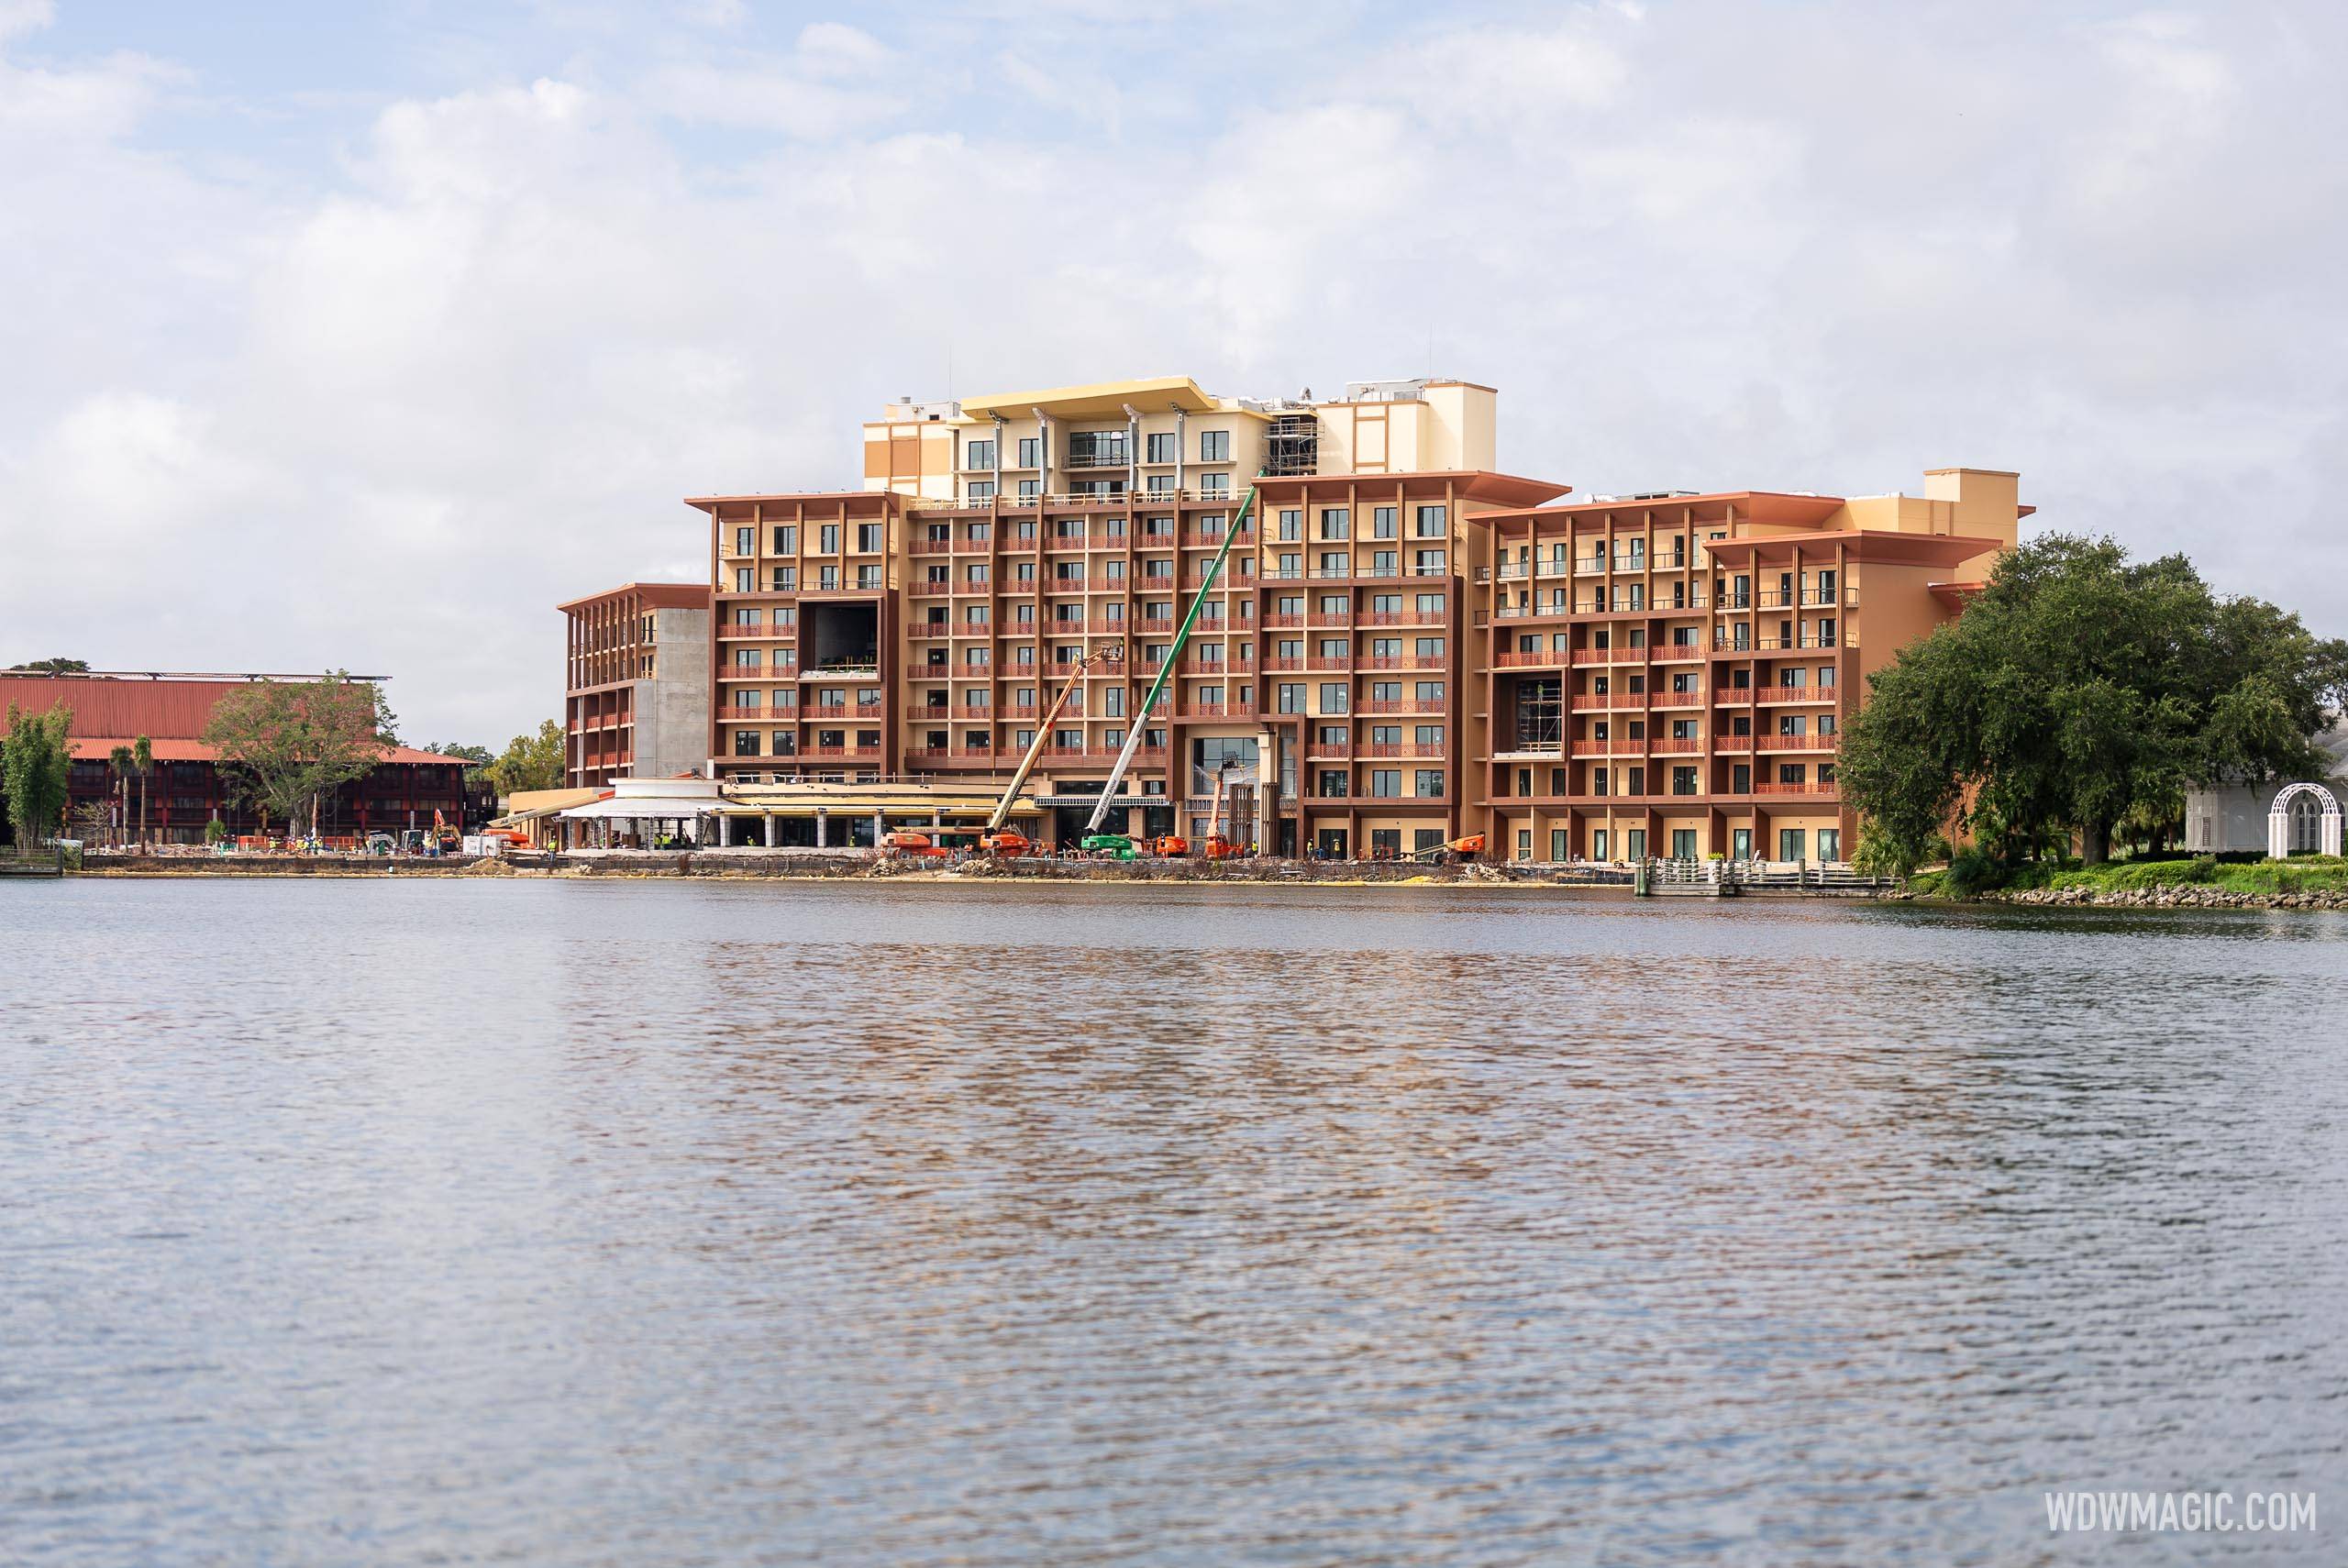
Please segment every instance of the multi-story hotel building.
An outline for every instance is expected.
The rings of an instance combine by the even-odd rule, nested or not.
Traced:
[[[1165,378],[934,403],[899,402],[865,427],[862,490],[696,497],[712,527],[710,770],[748,789],[787,788],[790,779],[930,778],[980,789],[1010,774],[1069,673],[1106,643],[1122,644],[1124,661],[1091,665],[1046,740],[1034,791],[1045,836],[1067,841],[1091,812],[1131,725],[1145,731],[1115,817],[1135,833],[1202,832],[1219,778],[1232,778],[1240,838],[1273,854],[1386,855],[1481,831],[1494,857],[1620,859],[1658,855],[1839,859],[1855,835],[1833,786],[1833,746],[1871,669],[1949,613],[2017,531],[2016,477],[1983,469],[1934,470],[1919,498],[1725,491],[1566,501],[1568,486],[1496,471],[1494,391],[1453,380],[1355,384],[1337,399],[1240,400]],[[1217,550],[1235,528],[1229,557],[1157,709],[1139,709]]]
[[[558,605],[567,618],[565,721],[567,788],[601,788],[619,777],[659,778],[703,771],[707,756],[711,696],[710,587],[693,583],[633,583]]]

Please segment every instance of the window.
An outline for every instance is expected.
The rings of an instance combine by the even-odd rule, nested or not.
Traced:
[[[771,569],[771,581],[773,591],[789,591],[795,586],[795,569],[788,566],[777,566]]]
[[[1369,796],[1378,799],[1392,799],[1401,797],[1401,771],[1397,769],[1371,769],[1369,777]]]
[[[1414,519],[1414,536],[1421,538],[1443,537],[1445,534],[1446,509],[1442,504],[1421,505],[1416,508]]]
[[[1277,712],[1285,714],[1301,714],[1307,711],[1306,686],[1300,683],[1281,683],[1277,688]]]
[[[1023,468],[1033,468],[1039,466],[1041,454],[1041,437],[1018,437],[1016,447],[1017,466]]]
[[[835,554],[839,552],[841,536],[839,525],[826,524],[819,527],[819,553]]]
[[[760,755],[760,737],[757,731],[742,730],[736,733],[734,756],[755,757]]]
[[[883,547],[883,525],[879,524],[858,524],[857,527],[857,549],[858,553],[880,553]]]
[[[1445,794],[1444,771],[1437,768],[1423,768],[1415,771],[1415,794],[1421,798],[1442,799]]]
[[[773,529],[773,554],[795,554],[797,549],[797,537],[798,530],[796,525],[776,525]]]
[[[1229,430],[1211,430],[1202,432],[1200,441],[1200,461],[1208,463],[1225,462],[1231,459],[1230,435]]]
[[[1179,453],[1176,435],[1170,432],[1151,433],[1146,436],[1146,460],[1150,463],[1170,463],[1178,460]]]
[[[990,469],[995,466],[996,444],[992,438],[969,440],[966,442],[964,468],[973,469]]]
[[[1372,536],[1377,539],[1390,540],[1397,537],[1397,508],[1392,506],[1379,506],[1373,509]]]
[[[755,552],[755,529],[750,527],[738,527],[736,531],[734,554],[737,556],[749,556]]]
[[[754,569],[745,567],[736,569],[735,577],[735,591],[738,592],[747,592],[753,591],[755,587],[755,577]]]
[[[1171,493],[1176,488],[1173,475],[1153,474],[1146,477],[1145,484],[1146,491]]]
[[[1676,860],[1691,861],[1697,858],[1696,832],[1692,829],[1673,829],[1671,833],[1671,857]]]
[[[1806,830],[1796,828],[1779,829],[1778,859],[1784,861],[1799,861],[1806,858]]]
[[[1325,541],[1342,541],[1350,537],[1349,510],[1345,508],[1324,508],[1321,514],[1319,538]]]
[[[1420,549],[1413,552],[1413,570],[1415,575],[1425,576],[1442,575],[1445,569],[1445,553],[1440,549]]]
[[[1324,683],[1321,688],[1321,711],[1325,713],[1344,714],[1349,711],[1349,687],[1344,683]]]
[[[1440,704],[1445,701],[1445,684],[1441,681],[1423,681],[1415,682],[1415,697],[1421,703]]]
[[[1285,508],[1279,511],[1277,539],[1281,542],[1295,542],[1301,539],[1302,513],[1301,508]]]
[[[1022,479],[1017,481],[1017,496],[1022,499],[1034,499],[1041,493],[1041,481],[1035,479]],[[1022,536],[1032,537],[1033,534],[1028,529],[1023,528]]]
[[[1348,774],[1344,769],[1321,769],[1317,775],[1317,794],[1325,798],[1346,798],[1350,794]]]
[[[1822,862],[1837,861],[1840,857],[1839,829],[1822,828],[1817,831],[1816,845],[1817,856]]]
[[[1670,792],[1675,795],[1693,796],[1699,792],[1697,778],[1698,769],[1692,766],[1675,766],[1671,770]]]

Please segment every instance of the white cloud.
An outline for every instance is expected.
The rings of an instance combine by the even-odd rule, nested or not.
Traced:
[[[556,705],[558,600],[631,577],[700,570],[704,538],[683,493],[856,483],[858,424],[883,398],[1180,370],[1244,393],[1441,368],[1502,387],[1502,464],[1600,491],[1682,483],[1883,491],[1944,461],[2021,468],[2043,521],[2192,551],[2221,582],[2301,605],[2324,628],[2348,632],[2348,547],[2329,524],[2330,495],[2347,479],[2341,306],[2329,259],[2348,237],[2336,146],[2348,111],[2322,94],[2255,92],[2339,45],[2339,19],[2307,10],[2286,31],[2214,6],[2077,28],[2015,6],[1926,31],[1892,9],[1834,4],[1796,12],[1698,4],[1565,9],[1529,28],[1445,15],[1382,37],[1299,12],[1213,6],[1156,21],[1119,7],[1020,11],[1020,28],[943,5],[903,33],[819,23],[775,48],[748,14],[703,9],[704,28],[631,33],[626,10],[597,11],[544,43],[445,85],[404,91],[320,144],[344,149],[323,171],[189,151],[183,85],[221,83],[138,53],[0,61],[0,198],[22,240],[0,249],[0,659],[61,650],[110,664],[381,668],[418,736],[500,741]],[[323,61],[300,112],[330,116],[350,99]],[[28,36],[39,7],[0,8],[0,38]]]

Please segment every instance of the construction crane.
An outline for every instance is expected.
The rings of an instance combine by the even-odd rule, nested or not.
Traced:
[[[1039,721],[1035,735],[986,824],[980,843],[988,853],[1023,854],[1032,845],[1023,835],[1002,831],[1016,797],[1029,777],[1059,717],[1088,670],[1098,665],[1119,664],[1124,659],[1124,645],[1121,638],[1105,642],[1076,661],[1058,695]]]
[[[1173,673],[1209,594],[1213,591],[1232,546],[1246,526],[1247,518],[1257,501],[1257,485],[1253,481],[1210,564],[1123,745],[1086,827],[1088,833],[1098,832],[1118,792],[1123,778],[1146,731],[1148,718]]]

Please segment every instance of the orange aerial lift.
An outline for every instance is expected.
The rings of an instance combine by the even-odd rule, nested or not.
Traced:
[[[1216,775],[1216,785],[1208,834],[1202,847],[1202,854],[1210,860],[1241,857],[1246,851],[1230,841],[1222,830],[1223,810],[1230,779],[1234,773],[1246,768],[1246,763],[1228,759],[1219,767]]]
[[[1088,670],[1097,665],[1121,665],[1125,652],[1123,639],[1106,642],[1077,661],[1057,697],[1039,720],[1035,736],[982,831],[979,846],[989,855],[1017,856],[1035,853],[1038,846],[1026,836],[1004,826],[1017,794],[1024,786],[1053,731],[1053,727]]]

